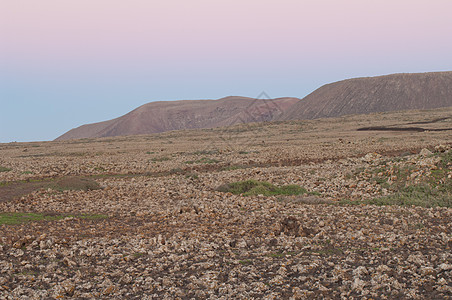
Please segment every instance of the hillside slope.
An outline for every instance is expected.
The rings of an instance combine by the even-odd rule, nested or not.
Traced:
[[[82,138],[89,138],[132,135],[156,133],[174,130],[192,129],[199,128],[210,128],[226,126],[241,123],[272,121],[278,119],[294,104],[300,99],[296,98],[284,98],[263,100],[243,97],[228,97],[217,100],[192,100],[152,102],[139,107],[124,116],[111,120],[103,122],[84,125],[69,131],[55,140],[64,140]]]
[[[282,120],[299,119],[313,119],[327,117],[334,117],[353,114],[366,114],[376,112],[395,111],[417,109],[431,109],[452,106],[452,72],[436,72],[434,73],[396,74],[383,76],[351,79],[328,84],[321,87],[301,100],[282,116]]]

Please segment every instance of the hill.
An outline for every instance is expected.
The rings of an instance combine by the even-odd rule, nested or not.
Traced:
[[[452,106],[452,72],[437,72],[435,73],[398,74],[384,76],[349,79],[325,85],[316,90],[301,100],[297,98],[259,99],[240,97],[228,97],[217,100],[189,100],[152,102],[144,105],[119,118],[103,122],[84,125],[69,131],[55,140],[61,140],[147,134],[176,130],[203,128],[213,128],[243,123],[288,120],[314,119],[328,117],[336,117],[346,115],[419,109],[431,109]]]
[[[431,109],[452,106],[452,72],[436,72],[434,73],[396,74],[383,76],[351,79],[324,85],[298,102],[286,113],[282,116],[282,120],[299,119],[311,119],[356,114],[365,114],[379,112],[396,111],[418,109]]]
[[[210,128],[226,126],[243,123],[273,121],[280,118],[288,109],[300,99],[296,98],[262,99],[257,99],[242,97],[228,97],[217,100],[194,100],[166,101],[152,102],[139,107],[124,116],[111,120],[103,122],[84,125],[69,131],[55,140],[64,140],[82,138],[90,138],[158,133],[166,131],[201,128]]]

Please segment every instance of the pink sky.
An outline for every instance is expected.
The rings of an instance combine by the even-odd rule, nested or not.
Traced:
[[[77,125],[116,117],[146,102],[157,100],[200,99],[237,95],[255,97],[263,91],[273,97],[288,96],[303,97],[323,84],[352,77],[381,75],[390,73],[452,70],[452,0],[411,1],[405,0],[314,0],[310,1],[294,0],[182,0],[178,1],[132,0],[0,0],[0,102],[8,103],[9,117],[0,121],[10,125],[17,118],[14,113],[30,106],[30,121],[40,107],[52,108],[47,129],[35,129],[41,132],[58,130],[54,137]],[[21,135],[0,133],[0,142]],[[61,128],[55,129],[54,122],[59,122]]]
[[[403,55],[416,56],[437,47],[436,54],[450,53],[452,42],[450,35],[452,28],[452,1],[368,1],[364,0],[348,1],[264,1],[260,0],[242,1],[205,0],[181,1],[140,1],[82,0],[77,1],[47,0],[33,1],[13,0],[2,4],[1,34],[6,46],[6,55],[14,62],[24,67],[39,66],[44,63],[70,65],[80,66],[80,61],[104,64],[118,63],[133,68],[143,63],[188,64],[195,62],[237,61],[250,60],[258,64],[266,60],[301,60],[301,56],[311,56],[311,61],[326,57],[337,58],[387,54],[391,56]]]

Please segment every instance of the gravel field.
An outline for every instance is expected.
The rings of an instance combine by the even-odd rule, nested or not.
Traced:
[[[401,112],[308,121],[246,124],[225,128],[169,132],[156,135],[49,142],[0,144],[0,299],[398,299],[452,299],[452,130],[437,130],[452,128],[452,108],[438,110]],[[222,190],[220,186],[249,180],[265,183],[273,187],[297,186],[305,189],[297,194],[236,193]],[[409,128],[411,123],[420,123],[425,131],[357,131],[363,127],[376,126]]]

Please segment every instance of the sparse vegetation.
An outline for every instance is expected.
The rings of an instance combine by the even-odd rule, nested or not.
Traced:
[[[152,158],[151,161],[154,162],[160,162],[172,160],[168,157],[161,157],[159,158]]]
[[[282,195],[295,195],[308,194],[307,190],[300,186],[296,185],[287,185],[279,187],[267,182],[252,180],[247,180],[223,185],[217,188],[218,191],[223,192],[229,192],[235,194],[243,194],[244,196],[261,195],[267,196]]]
[[[253,261],[249,259],[245,259],[247,260],[239,260],[239,263],[243,265],[249,265],[253,264]]]
[[[441,156],[441,161],[439,162],[438,167],[445,169],[447,169],[451,170],[452,168],[452,150],[447,151],[449,152],[439,154],[440,158]]]
[[[190,179],[199,179],[199,175],[194,173],[190,173],[186,175],[185,178]]]
[[[416,164],[408,164],[403,162],[407,159],[399,156],[386,161],[382,161],[377,167],[366,169],[360,168],[356,169],[353,173],[346,176],[346,179],[351,179],[356,177],[366,179],[379,185],[381,189],[385,189],[388,195],[367,199],[360,201],[351,201],[344,199],[338,203],[345,204],[359,204],[361,203],[379,205],[391,205],[433,207],[452,207],[452,184],[451,171],[452,151],[441,153],[435,153],[425,158],[430,159],[436,157],[440,158],[439,162],[426,168]]]
[[[0,166],[0,172],[8,172],[12,170],[12,169]]]
[[[418,184],[410,184],[407,179],[415,167],[411,166],[405,167],[399,169],[397,173],[398,180],[391,186],[389,188],[396,191],[389,196],[373,199],[372,202],[378,205],[396,204],[397,205],[414,205],[426,207],[434,207],[438,206],[443,207],[452,207],[452,180],[449,176],[449,172],[451,171],[451,150],[447,153],[443,153],[439,154],[441,159],[437,165],[437,169],[431,170],[429,176],[425,176]]]
[[[60,217],[54,216],[44,216],[43,214],[31,213],[0,213],[0,225],[11,225],[18,224],[31,221],[52,220],[57,220],[62,218],[64,217],[58,216]]]
[[[208,164],[212,164],[220,162],[220,161],[215,159],[209,158],[204,158],[200,160],[200,163]]]
[[[108,216],[99,214],[93,215],[58,215],[39,213],[19,213],[0,213],[0,225],[15,225],[24,223],[28,222],[45,221],[52,221],[59,220],[67,218],[73,218],[88,219],[92,220],[109,218]]]
[[[145,253],[141,252],[136,252],[131,255],[135,258],[139,258],[145,255]]]
[[[180,168],[174,168],[170,170],[169,173],[170,174],[180,174],[184,173],[184,170]]]
[[[427,184],[422,184],[420,185],[403,187],[399,192],[383,197],[366,200],[364,203],[378,205],[394,205],[409,206],[413,205],[425,207],[452,207],[452,194],[451,189],[452,185],[433,187]]]

